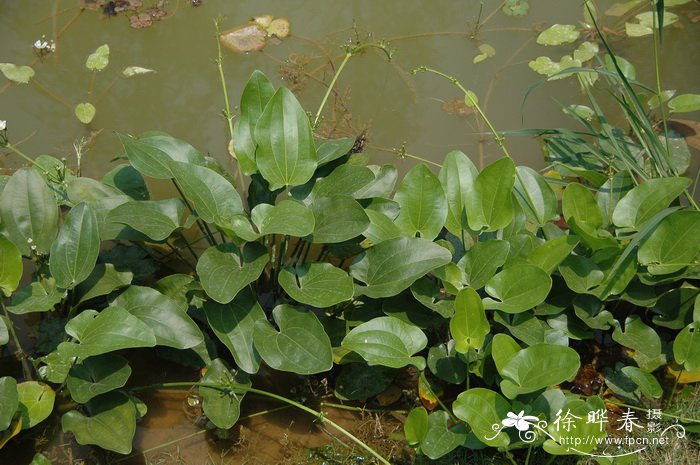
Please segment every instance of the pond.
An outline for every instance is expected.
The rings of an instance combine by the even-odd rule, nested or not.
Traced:
[[[229,99],[236,115],[243,87],[254,70],[262,70],[274,83],[289,86],[306,109],[316,109],[344,55],[343,44],[355,41],[385,40],[393,55],[390,62],[384,53],[372,48],[351,59],[335,87],[321,121],[320,132],[329,138],[357,137],[373,164],[395,163],[403,174],[422,159],[436,171],[448,151],[463,150],[480,170],[502,155],[484,122],[464,101],[459,90],[446,80],[427,73],[410,73],[422,65],[452,75],[479,97],[481,107],[497,130],[577,126],[562,111],[562,105],[588,104],[575,78],[556,80],[537,86],[544,78],[527,65],[543,54],[556,59],[575,50],[571,44],[546,46],[535,43],[539,33],[554,23],[577,24],[585,19],[582,2],[575,0],[532,0],[525,16],[505,15],[502,1],[408,0],[326,2],[322,0],[254,1],[200,0],[144,0],[138,12],[152,8],[145,18],[130,19],[134,12],[113,10],[124,2],[26,0],[0,3],[0,62],[32,66],[36,73],[28,85],[16,85],[0,79],[0,118],[7,120],[13,143],[25,153],[64,156],[75,170],[79,151],[82,175],[100,178],[123,152],[115,132],[135,135],[156,129],[185,140],[231,169],[236,166],[227,150],[229,129],[222,112],[225,102],[216,64],[218,39],[215,18],[223,31],[236,28],[265,13],[290,21],[291,34],[267,44],[263,50],[239,53],[223,48],[223,68]],[[218,438],[203,428],[198,396],[182,390],[164,390],[142,396],[150,411],[144,422],[139,423],[134,444],[135,455],[108,463],[294,463],[309,448],[324,446],[333,439],[304,414],[289,410],[257,415],[280,405],[257,399],[244,406],[242,428],[230,437]],[[681,89],[685,93],[700,93],[700,45],[700,16],[695,10],[664,30],[665,47],[661,67],[665,89]],[[624,37],[624,17],[600,14],[614,50],[636,66],[637,80],[653,85],[655,78],[648,37]],[[382,417],[330,408],[332,418],[341,425],[364,430],[364,440],[386,438],[385,448],[397,447],[392,432],[400,431],[405,411]],[[200,380],[200,372],[149,358],[153,354],[139,353],[131,359],[141,384],[166,380]],[[540,169],[545,167],[540,141],[526,136],[508,136],[506,143],[516,164]],[[49,437],[32,438],[50,443],[47,454],[58,460],[95,460],[87,449],[66,447],[57,420],[44,430]],[[34,443],[27,439],[21,445],[0,450],[2,464],[32,460]],[[86,58],[103,44],[109,44],[109,66],[94,73],[85,68]],[[325,389],[298,378],[275,379],[272,391]],[[88,124],[81,123],[74,114],[75,106],[83,102],[92,102],[97,112]],[[0,153],[0,169],[7,175],[24,163],[9,151]],[[37,39],[55,42],[56,50],[38,57],[33,45]],[[126,78],[121,71],[134,65],[151,71]],[[615,2],[609,0],[597,2],[599,12],[606,12]],[[171,189],[154,181],[154,192],[169,193]],[[149,372],[150,363],[158,363],[166,374]],[[417,394],[399,390],[398,397]],[[254,384],[267,382],[263,373]]]

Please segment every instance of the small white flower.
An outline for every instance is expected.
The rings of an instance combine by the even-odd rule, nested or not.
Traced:
[[[27,242],[28,244],[32,244],[33,242],[33,240],[30,236],[28,239],[27,237]]]
[[[529,428],[532,422],[536,422],[539,421],[539,418],[534,416],[524,415],[524,410],[516,414],[512,412],[508,412],[506,419],[502,420],[502,424],[506,427],[511,427],[515,426],[519,431],[527,431]]]
[[[41,49],[43,48],[43,44],[41,40],[42,39],[39,39],[35,41],[33,45],[35,49]]]
[[[0,131],[4,131],[5,130],[7,125],[6,124],[6,120],[0,120]]]

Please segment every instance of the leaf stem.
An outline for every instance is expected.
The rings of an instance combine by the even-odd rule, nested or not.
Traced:
[[[24,377],[28,380],[33,380],[32,371],[28,362],[26,354],[23,349],[21,345],[18,337],[15,330],[14,325],[6,308],[1,299],[0,304],[5,315],[6,324],[17,350],[17,355],[21,363]]]
[[[297,408],[313,416],[322,423],[330,425],[385,465],[392,465],[385,458],[365,443],[336,423],[325,416],[323,412],[317,411],[293,400],[270,392],[243,385],[233,383],[225,385],[220,385],[197,382],[175,382],[171,383],[162,383],[132,388],[132,392],[174,387],[188,387],[197,386],[216,389],[226,392],[233,391],[242,391],[260,395],[282,402]]]
[[[700,423],[700,419],[678,416],[662,412],[661,416],[677,420],[682,422],[689,423]],[[605,402],[610,404],[635,410],[640,411],[646,412],[648,409],[620,402],[609,400],[611,399],[605,399]]]

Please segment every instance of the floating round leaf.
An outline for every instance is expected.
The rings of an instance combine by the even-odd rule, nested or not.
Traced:
[[[96,109],[93,104],[87,102],[76,105],[74,112],[79,121],[84,124],[89,124],[94,118],[96,113]]]
[[[543,45],[559,45],[572,42],[576,40],[580,34],[575,25],[565,24],[567,25],[558,24],[554,24],[537,36],[537,43]]]
[[[7,79],[14,82],[22,84],[27,84],[32,77],[34,76],[35,72],[31,67],[27,66],[18,66],[14,64],[10,63],[0,63],[0,72],[2,72]]]

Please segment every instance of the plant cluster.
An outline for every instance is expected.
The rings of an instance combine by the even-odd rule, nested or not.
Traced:
[[[592,176],[574,166],[555,184],[533,169],[513,164],[501,135],[494,133],[506,156],[479,170],[463,152],[449,152],[437,176],[424,164],[416,164],[401,180],[394,165],[373,166],[353,150],[355,139],[315,139],[312,122],[291,91],[274,85],[260,72],[254,72],[243,90],[239,116],[231,130],[235,154],[249,180],[239,184],[215,161],[183,141],[161,132],[119,136],[126,161],[98,180],[75,175],[58,160],[45,155],[0,181],[0,288],[3,292],[0,345],[12,344],[21,364],[22,375],[0,377],[0,447],[20,432],[38,425],[61,406],[61,426],[78,441],[122,454],[131,452],[137,421],[148,412],[137,393],[165,386],[197,386],[205,415],[216,428],[229,429],[235,426],[246,394],[252,392],[298,407],[343,433],[384,464],[384,458],[312,407],[253,386],[263,363],[271,370],[330,377],[336,397],[349,402],[378,395],[409,367],[418,372],[418,389],[425,405],[412,409],[405,425],[406,441],[432,460],[460,448],[497,448],[512,459],[514,451],[539,446],[553,456],[597,453],[594,440],[572,446],[571,438],[605,438],[604,422],[587,421],[616,402],[639,409],[662,397],[661,371],[672,362],[687,373],[700,371],[698,262],[700,215],[687,192],[693,181],[673,170],[637,172],[627,164],[608,163],[604,174]],[[157,347],[170,357],[206,369],[199,381],[139,386],[132,381],[127,349]],[[24,351],[13,322],[33,312],[63,329],[34,353]],[[178,197],[151,200],[147,179],[172,181]],[[615,362],[595,362],[590,347],[619,350]],[[483,116],[476,96],[448,75],[421,68],[450,79],[463,90],[465,102]],[[566,433],[554,423],[563,411],[570,415]],[[592,370],[601,379],[583,387],[582,377]],[[656,162],[641,144],[640,164]],[[602,142],[612,147],[621,140],[613,134]],[[633,89],[621,72],[615,81]],[[3,144],[18,153],[3,130]],[[20,288],[23,274],[32,279]],[[630,137],[629,146],[644,142]]]

